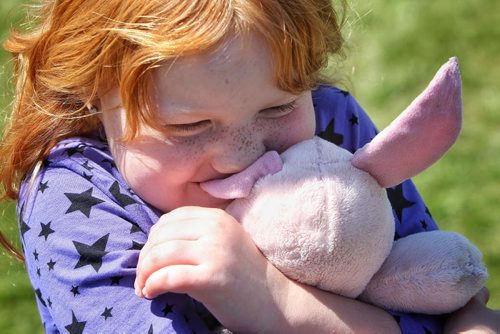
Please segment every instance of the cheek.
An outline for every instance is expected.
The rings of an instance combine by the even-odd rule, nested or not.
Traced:
[[[193,152],[181,152],[165,145],[166,144],[157,145],[149,143],[143,145],[139,144],[117,147],[115,146],[112,151],[118,168],[127,183],[136,194],[147,202],[159,208],[177,200],[182,194],[184,185],[189,181],[194,173],[194,169],[197,164],[194,158],[199,156]]]
[[[310,139],[314,136],[315,128],[315,120],[313,108],[308,108],[304,108],[293,113],[271,125],[268,129],[269,132],[267,136],[268,139],[266,143],[266,147],[272,150],[276,150],[281,153],[290,147],[304,140]]]

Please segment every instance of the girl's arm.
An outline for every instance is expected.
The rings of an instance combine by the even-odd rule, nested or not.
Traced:
[[[399,333],[398,325],[391,315],[382,310],[355,300],[334,295],[290,280],[269,263],[258,250],[249,236],[234,218],[222,210],[194,207],[183,207],[162,216],[152,229],[147,242],[141,252],[137,271],[136,290],[139,295],[149,298],[154,298],[166,292],[185,293],[203,303],[226,328],[238,332],[279,333],[367,333],[374,331],[386,333]]]
[[[152,300],[138,298],[134,293],[135,270],[140,250],[146,242],[149,229],[159,216],[150,210],[136,195],[131,192],[117,171],[104,142],[84,139],[63,141],[51,153],[33,182],[28,178],[22,188],[19,205],[19,217],[21,236],[27,269],[36,297],[42,321],[47,333],[193,333],[207,333],[214,322],[207,309],[186,295],[164,294]]]
[[[300,333],[371,333],[375,332],[384,333],[401,333],[398,324],[390,314],[376,307],[348,298],[336,295],[305,285],[292,281],[288,281],[289,293],[285,295],[287,300],[286,303],[285,313],[289,320],[282,328],[278,328],[275,332]]]
[[[489,291],[484,287],[466,306],[450,315],[447,321],[444,329],[444,333],[471,333],[469,334],[477,333],[492,334],[500,332],[500,310],[495,310],[489,309],[486,305],[489,299]]]

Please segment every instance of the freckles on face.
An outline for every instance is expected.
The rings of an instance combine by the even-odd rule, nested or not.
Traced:
[[[115,150],[114,155],[118,157],[118,167],[127,182],[137,195],[153,206],[165,212],[182,206],[191,205],[222,208],[227,205],[226,201],[217,200],[207,196],[199,187],[199,183],[213,177],[213,171],[206,168],[203,146],[195,139],[173,144],[154,138],[148,138],[125,145],[122,149]]]
[[[269,134],[269,138],[266,142],[266,147],[270,150],[275,150],[281,153],[292,146],[304,140],[311,139],[314,135],[316,124],[311,92],[307,91],[298,96],[296,100],[296,109],[288,115],[276,122],[267,122],[263,125]]]
[[[199,183],[216,178],[222,178],[242,170],[252,163],[267,150],[282,152],[298,142],[313,137],[315,123],[311,95],[309,91],[296,96],[277,88],[273,73],[272,56],[270,49],[260,37],[254,34],[246,39],[235,39],[219,52],[184,57],[155,69],[152,96],[158,109],[157,116],[161,129],[141,128],[139,136],[131,142],[121,143],[119,139],[126,133],[125,111],[114,106],[120,104],[118,88],[113,96],[100,95],[103,112],[102,120],[114,159],[125,180],[138,196],[155,207],[165,212],[185,205],[224,208],[229,202],[213,198],[199,187]],[[292,111],[281,112],[280,106],[291,105],[292,101],[295,106]]]

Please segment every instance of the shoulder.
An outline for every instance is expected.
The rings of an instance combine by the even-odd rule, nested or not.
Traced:
[[[43,168],[48,171],[63,167],[73,171],[78,172],[83,176],[88,176],[90,172],[96,169],[107,173],[116,177],[120,177],[114,171],[116,167],[106,142],[98,138],[77,137],[73,137],[64,140],[55,145],[47,157],[43,162]]]
[[[65,225],[75,220],[81,220],[97,221],[101,224],[108,220],[116,223],[117,219],[112,218],[118,216],[129,222],[140,221],[144,232],[156,221],[158,214],[138,197],[128,186],[116,167],[108,148],[107,143],[99,139],[93,138],[74,137],[59,142],[50,152],[48,156],[41,164],[40,169],[27,177],[21,186],[19,200],[19,216],[27,223],[33,223],[44,220]]]
[[[22,186],[18,211],[21,239],[26,262],[26,268],[32,285],[36,293],[38,305],[45,323],[67,328],[76,322],[90,332],[146,332],[154,327],[156,331],[171,332],[201,328],[199,332],[206,332],[189,296],[166,294],[151,301],[134,296],[135,270],[140,250],[147,240],[147,234],[159,215],[130,190],[115,166],[105,142],[90,138],[70,138],[57,144],[34,177],[26,179]],[[184,313],[176,312],[176,308],[189,316],[190,323],[180,318]]]
[[[352,152],[370,141],[376,135],[377,130],[374,124],[354,97],[348,92],[332,86],[322,85],[312,92],[312,96],[316,119],[316,134],[321,137],[334,143]]]

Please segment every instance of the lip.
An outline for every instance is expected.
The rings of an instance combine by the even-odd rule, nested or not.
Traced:
[[[220,174],[216,176],[212,176],[205,178],[200,178],[200,180],[193,181],[193,183],[197,183],[199,186],[199,184],[215,180],[221,180],[229,177],[234,174]]]

